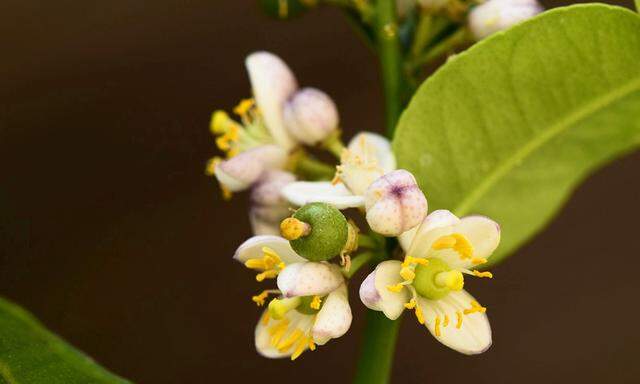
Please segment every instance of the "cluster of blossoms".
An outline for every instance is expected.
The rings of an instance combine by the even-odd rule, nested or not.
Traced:
[[[337,108],[330,97],[315,88],[299,88],[292,72],[280,58],[266,51],[248,55],[246,62],[254,98],[241,101],[234,111],[240,117],[238,122],[219,110],[213,114],[211,128],[219,148],[226,153],[226,158],[214,158],[206,170],[217,178],[225,195],[251,189],[250,217],[255,235],[238,247],[233,258],[255,272],[257,282],[276,282],[251,298],[263,310],[255,331],[255,344],[259,353],[269,358],[286,357],[296,359],[305,351],[344,335],[350,328],[352,317],[347,288],[350,279],[359,268],[371,262],[379,263],[361,283],[359,293],[362,303],[395,321],[405,309],[414,311],[417,319],[442,343],[464,354],[479,354],[491,346],[491,332],[485,308],[463,289],[466,276],[492,278],[491,273],[479,270],[499,244],[500,229],[497,223],[483,216],[458,217],[443,209],[429,213],[427,200],[410,171],[398,169],[389,141],[376,133],[360,132],[345,146],[341,143]],[[403,251],[403,260],[386,259],[385,237],[397,237]],[[337,165],[329,166],[309,154],[311,146],[336,155]]]

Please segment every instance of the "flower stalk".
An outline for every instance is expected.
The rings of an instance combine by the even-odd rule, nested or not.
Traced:
[[[400,324],[400,319],[394,321],[388,319],[383,313],[369,310],[368,309],[366,317],[366,324],[363,339],[363,343],[355,377],[353,383],[360,384],[381,384],[390,382],[390,376],[393,363],[396,342]]]
[[[385,117],[387,137],[392,138],[397,121],[401,113],[403,96],[402,58],[401,47],[398,32],[398,28],[396,12],[396,4],[394,0],[378,0],[375,7],[376,14],[375,21],[376,34],[378,39],[378,51],[380,62],[385,104]]]
[[[398,33],[396,9],[396,2],[392,0],[378,0],[376,4],[376,14],[375,25],[378,42],[378,49],[383,87],[385,108],[386,136],[391,139],[394,134],[396,124],[402,111],[403,99],[402,95],[404,86],[403,75],[403,58]],[[380,313],[368,309],[367,313],[360,355],[354,380],[355,384],[383,384],[389,382],[393,363],[396,342],[400,321],[391,321]],[[389,259],[389,253],[383,257]]]

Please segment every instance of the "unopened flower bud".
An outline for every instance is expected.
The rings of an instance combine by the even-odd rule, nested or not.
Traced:
[[[282,167],[286,163],[287,157],[286,151],[279,147],[274,145],[263,145],[248,150],[228,160],[221,162],[215,166],[214,173],[220,183],[233,192],[244,190],[256,182],[263,174],[265,170]]]
[[[508,28],[532,17],[543,11],[542,6],[535,0],[490,0],[473,8],[469,15],[469,28],[476,39],[480,40],[494,33]]]
[[[328,260],[341,254],[348,240],[348,226],[347,221],[343,214],[337,209],[330,205],[325,203],[310,203],[302,207],[295,212],[292,217],[293,220],[285,220],[284,226],[292,225],[297,228],[293,228],[291,233],[287,233],[288,228],[285,228],[284,235],[291,235],[290,245],[299,255],[311,261],[321,261]],[[301,236],[293,236],[294,232]],[[299,233],[294,229],[300,229]],[[297,226],[300,223],[304,223]]]
[[[284,121],[289,134],[300,142],[309,145],[315,145],[326,138],[337,129],[339,121],[337,109],[333,101],[326,93],[314,88],[304,88],[294,94],[284,107]]]
[[[421,223],[427,213],[427,201],[412,174],[405,170],[396,170],[386,174],[379,178],[370,185],[365,194],[366,219],[372,230],[386,236],[397,236]]]

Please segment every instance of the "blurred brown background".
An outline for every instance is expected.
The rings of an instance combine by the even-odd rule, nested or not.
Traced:
[[[292,66],[302,84],[321,87],[337,100],[348,137],[357,130],[382,130],[381,94],[374,57],[364,48],[335,9],[321,9],[290,23],[271,20],[261,15],[254,1],[185,0],[127,1],[7,1],[0,11],[0,40],[3,53],[0,70],[0,293],[26,306],[56,332],[112,370],[139,383],[206,383],[235,381],[345,383],[352,375],[363,318],[363,305],[352,295],[355,320],[350,334],[294,362],[265,360],[253,351],[253,330],[259,313],[249,298],[260,288],[248,271],[230,260],[234,249],[249,234],[245,194],[223,203],[216,184],[202,174],[205,162],[214,152],[214,144],[207,127],[211,110],[230,107],[251,92],[243,66],[244,55],[261,48],[278,53]],[[476,357],[461,356],[439,344],[409,316],[402,327],[393,380],[398,383],[529,383],[546,382],[617,383],[640,382],[640,364],[635,363],[640,342],[637,272],[640,268],[638,235],[640,153],[615,162],[586,182],[550,227],[519,253],[493,270],[497,278],[470,287],[489,309],[495,343],[487,353]]]

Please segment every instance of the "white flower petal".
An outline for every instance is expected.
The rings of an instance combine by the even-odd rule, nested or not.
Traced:
[[[287,160],[287,153],[281,148],[277,146],[268,144],[252,148],[218,164],[215,168],[214,173],[219,182],[234,192],[244,190],[259,180],[265,171],[272,169],[282,168],[285,164]]]
[[[386,173],[396,169],[396,160],[392,150],[390,141],[385,137],[375,133],[369,132],[361,132],[352,138],[347,147],[348,150],[361,157],[367,157],[371,155],[375,158],[376,164],[379,167]]]
[[[375,278],[376,274],[375,269],[365,278],[361,284],[359,291],[359,295],[362,302],[367,308],[378,311],[382,310],[379,305],[381,298],[375,285]]]
[[[451,250],[441,250],[436,253],[432,249],[433,243],[442,236],[451,235],[453,232],[453,226],[461,221],[450,212],[446,210],[437,210],[428,215],[423,222],[418,228],[407,254],[414,257],[439,257],[449,264],[450,267],[455,268],[459,267],[463,261],[455,251]]]
[[[339,288],[330,293],[324,300],[323,306],[317,314],[315,322],[312,328],[312,335],[315,343],[322,345],[331,339],[340,337],[346,333],[349,329],[352,321],[352,315],[348,300],[348,292],[344,283]]]
[[[307,261],[296,253],[295,253],[287,240],[279,236],[263,235],[251,237],[238,247],[233,257],[236,260],[243,263],[250,259],[261,258],[263,257],[263,248],[266,247],[271,249],[276,252],[283,262],[287,265]]]
[[[403,281],[399,273],[401,269],[401,262],[396,260],[390,260],[379,263],[375,270],[375,287],[381,300],[378,302],[378,306],[389,319],[394,320],[398,318],[405,308],[404,304],[410,300],[410,295],[407,289],[402,289],[399,293],[389,291],[388,286],[395,285]]]
[[[430,213],[419,228],[410,248],[408,254],[415,257],[438,257],[447,263],[453,269],[468,269],[476,266],[472,259],[488,259],[499,244],[500,238],[500,227],[496,222],[483,216],[470,216],[459,219],[448,211],[441,210]],[[472,258],[461,258],[459,254],[451,249],[447,249],[436,251],[432,250],[433,242],[440,238],[455,233],[461,234],[469,241],[473,248]]]
[[[284,297],[290,297],[320,295],[325,295],[335,290],[344,282],[344,278],[339,268],[332,264],[324,262],[302,262],[288,265],[280,272],[277,278],[277,284]]]
[[[408,252],[409,249],[413,241],[419,227],[420,226],[417,226],[399,235],[398,238],[400,244],[405,253]]]
[[[259,354],[267,358],[281,358],[291,356],[295,350],[296,345],[294,344],[284,351],[280,351],[271,343],[272,339],[269,329],[275,326],[281,321],[270,319],[265,324],[264,320],[267,310],[265,310],[255,329],[255,346]],[[285,318],[289,323],[285,331],[281,336],[279,341],[287,340],[296,330],[303,332],[307,337],[315,316],[302,314],[295,310],[292,310],[286,313]]]
[[[315,202],[323,202],[334,206],[339,209],[343,209],[355,207],[359,207],[364,205],[364,197],[352,194],[341,182],[334,185],[330,182],[294,182],[285,186],[282,190],[282,194],[288,201],[297,206],[302,206],[308,203]]]
[[[285,102],[297,90],[297,82],[293,74],[284,61],[274,54],[267,52],[256,52],[249,55],[246,59],[245,63],[250,79],[256,103],[263,116],[267,128],[278,145],[288,150],[295,146],[294,140],[290,137],[284,125],[283,118],[283,110]]]
[[[479,312],[464,315],[464,310],[471,308],[471,303],[475,299],[469,294],[463,290],[451,292],[441,300],[432,301],[418,296],[418,303],[424,315],[426,321],[425,325],[435,338],[445,345],[461,353],[469,355],[478,354],[484,352],[491,346],[492,340],[491,328],[486,314]],[[436,322],[436,317],[440,317],[439,326],[440,336],[436,336],[435,326]],[[457,328],[458,313],[463,314],[461,328]],[[445,328],[444,323],[445,314],[449,319],[449,323]]]

